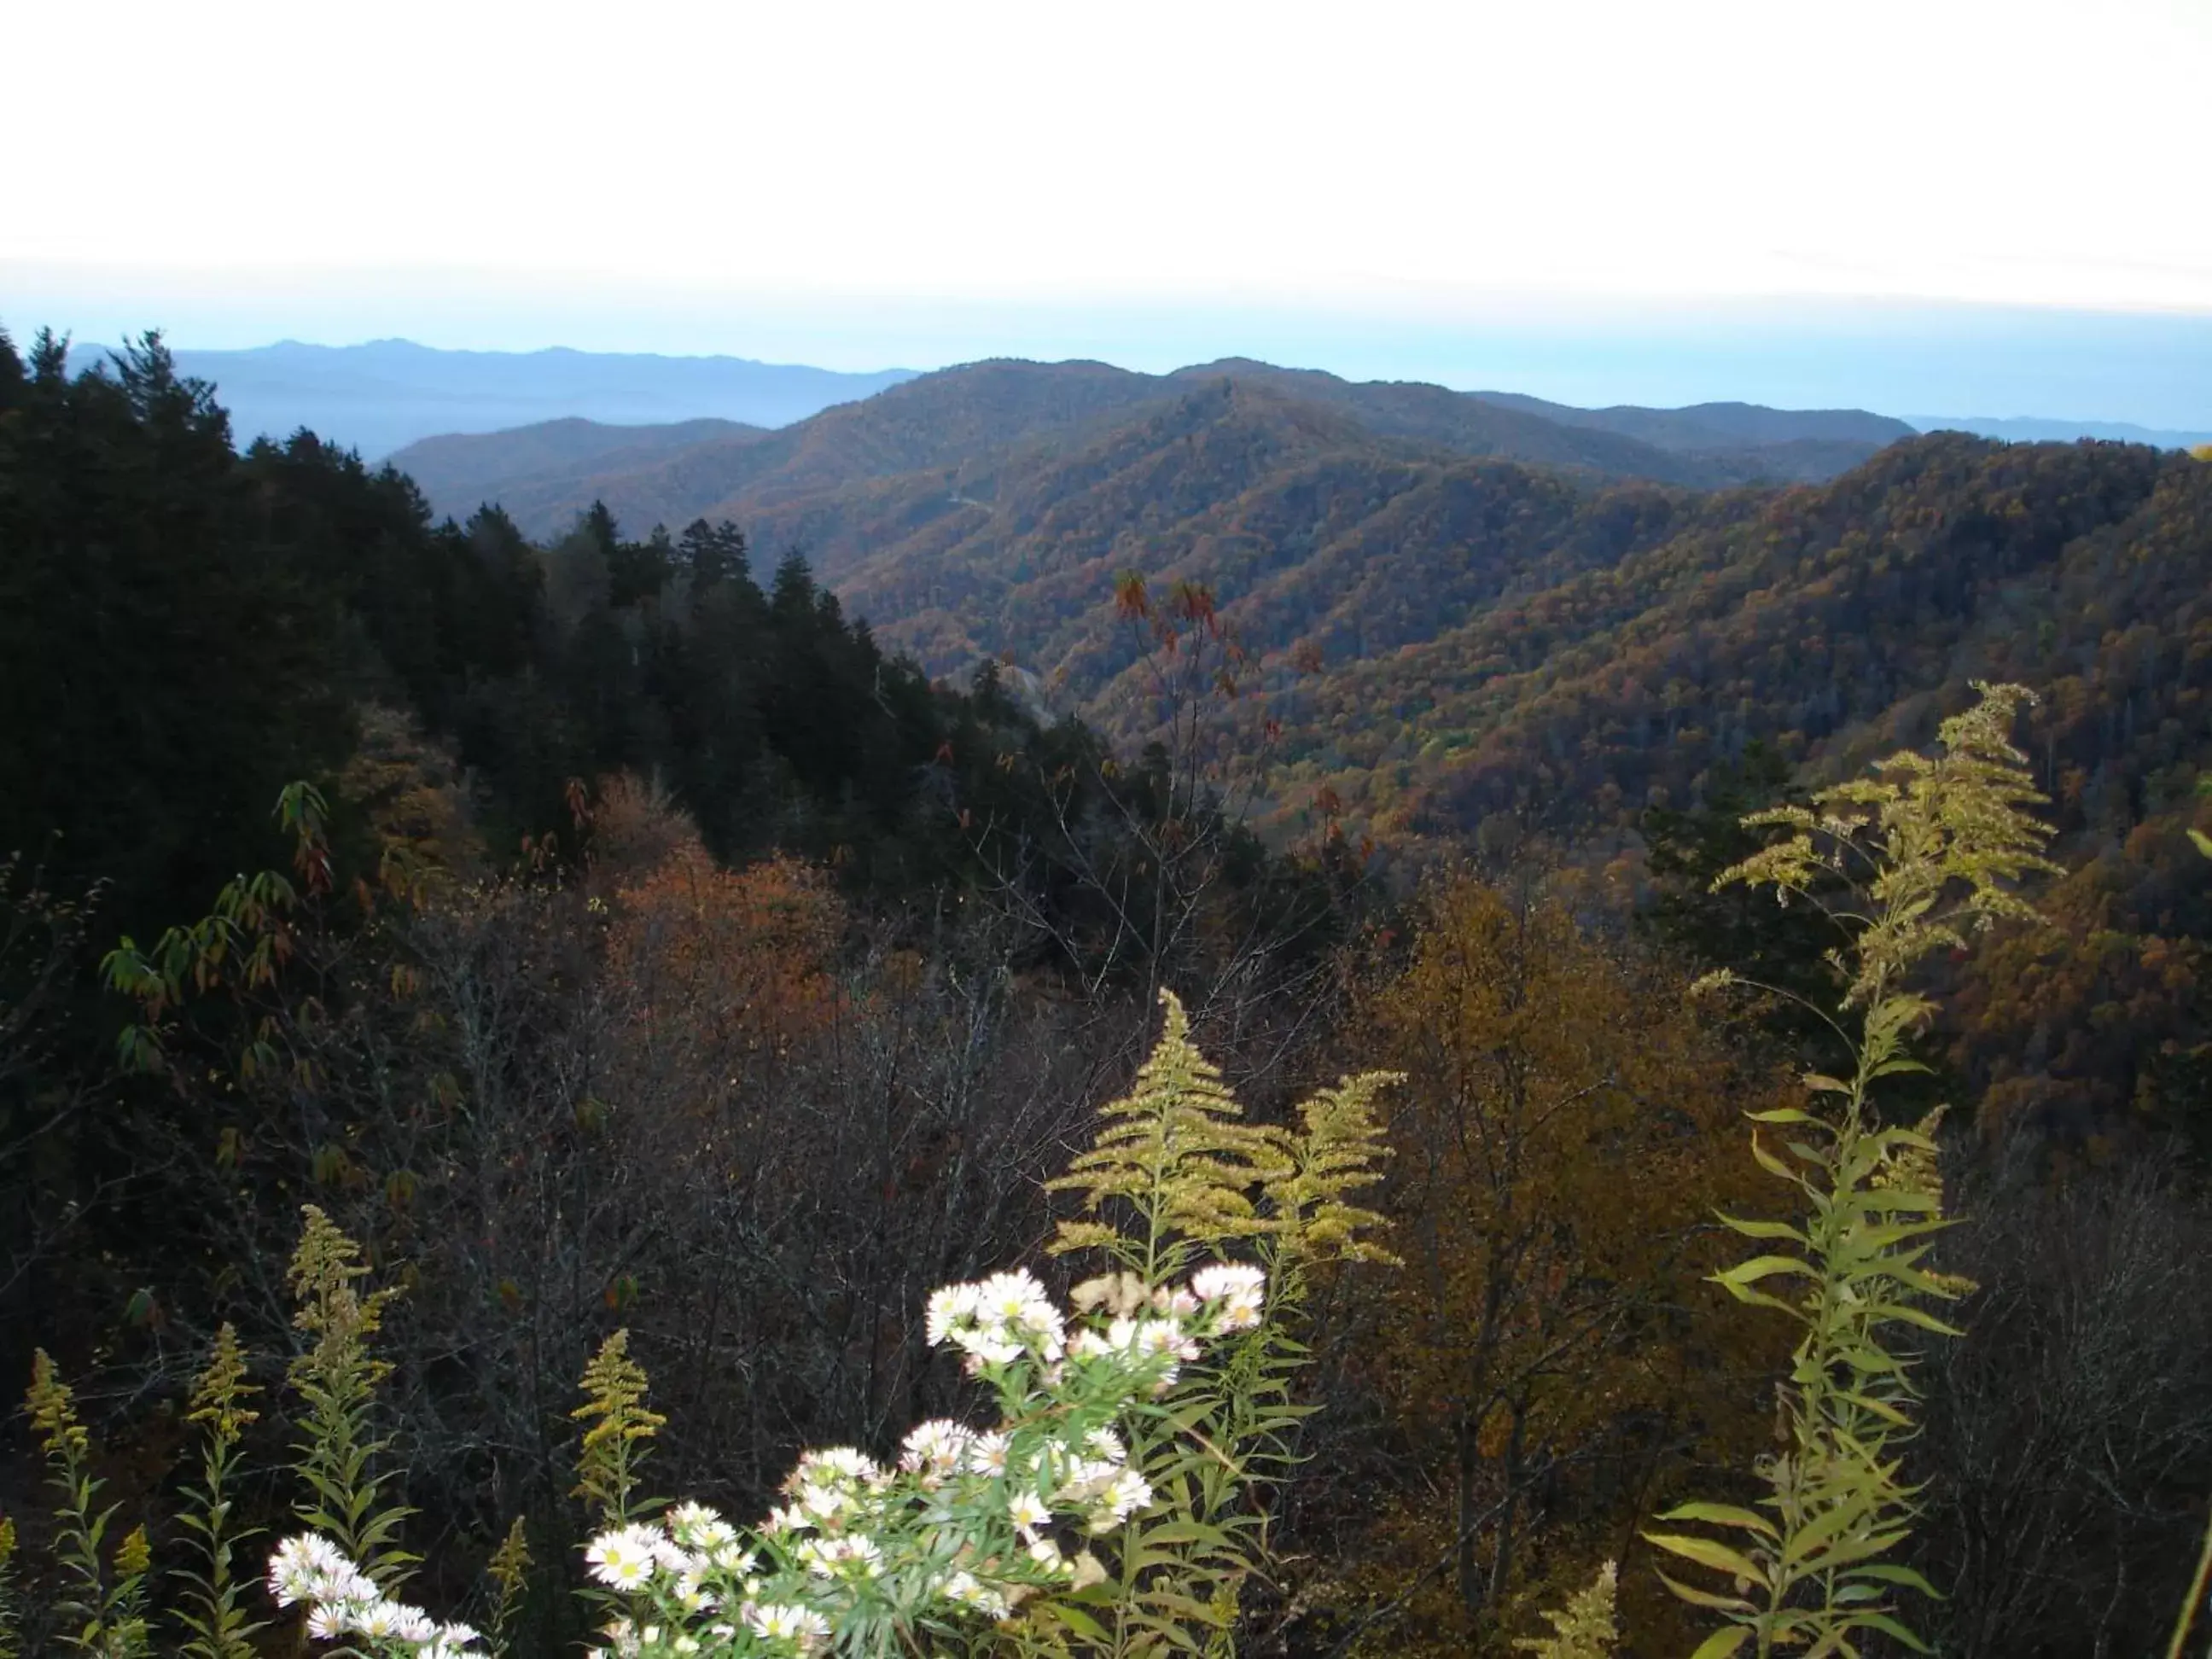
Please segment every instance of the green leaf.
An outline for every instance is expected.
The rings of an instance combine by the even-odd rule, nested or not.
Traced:
[[[1717,1281],[1729,1286],[1748,1285],[1771,1276],[1792,1275],[1817,1279],[1821,1275],[1808,1263],[1795,1257],[1770,1255],[1754,1257],[1715,1274]]]
[[[1903,1644],[1916,1653],[1931,1654],[1936,1650],[1909,1628],[1890,1615],[1877,1611],[1855,1615],[1854,1622],[1861,1626],[1880,1631]]]
[[[1944,1600],[1941,1593],[1919,1572],[1909,1567],[1884,1563],[1876,1563],[1855,1566],[1850,1571],[1850,1577],[1874,1579],[1912,1589],[1935,1600]]]
[[[1721,1284],[1738,1300],[1748,1305],[1763,1306],[1780,1312],[1802,1322],[1806,1322],[1807,1316],[1802,1310],[1765,1292],[1729,1281],[1718,1274],[1708,1275],[1709,1281]]]
[[[1103,1644],[1111,1642],[1108,1632],[1098,1621],[1080,1609],[1063,1601],[1049,1607],[1052,1618],[1089,1639]]]
[[[1810,1249],[1811,1241],[1802,1230],[1786,1222],[1754,1220],[1723,1216],[1723,1220],[1733,1231],[1745,1237],[1761,1239],[1775,1239],[1792,1242]]]
[[[1767,1150],[1757,1136],[1753,1135],[1751,1140],[1751,1150],[1754,1158],[1763,1169],[1782,1179],[1795,1182],[1802,1180],[1798,1173]]]
[[[1649,1543],[1699,1565],[1763,1587],[1768,1581],[1764,1570],[1741,1553],[1715,1540],[1691,1534],[1644,1533],[1641,1534]]]
[[[1146,1543],[1152,1545],[1182,1543],[1220,1545],[1227,1543],[1226,1535],[1218,1528],[1207,1526],[1193,1520],[1185,1519],[1168,1521],[1146,1528],[1144,1534]]]
[[[1753,1603],[1740,1597],[1714,1594],[1685,1583],[1655,1568],[1655,1573],[1675,1596],[1687,1603],[1733,1615],[1755,1614],[1757,1611]]]
[[[1923,1310],[1905,1304],[1884,1303],[1872,1305],[1867,1311],[1882,1318],[1909,1323],[1942,1336],[1956,1338],[1964,1334],[1960,1329]]]
[[[1753,1531],[1771,1539],[1778,1535],[1773,1524],[1756,1511],[1738,1506],[1694,1500],[1677,1506],[1656,1517],[1663,1522],[1698,1521]]]
[[[1728,1659],[1740,1650],[1750,1638],[1752,1632],[1744,1626],[1735,1626],[1717,1632],[1705,1639],[1692,1653],[1690,1659]]]

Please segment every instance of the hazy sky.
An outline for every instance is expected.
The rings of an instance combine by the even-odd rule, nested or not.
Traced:
[[[1290,347],[1310,318],[1316,362],[1332,339],[1634,313],[1744,295],[1960,301],[2212,318],[2212,0],[1589,0],[1021,3],[567,3],[24,0],[0,26],[12,72],[0,112],[0,319],[58,322],[95,337],[160,321],[185,345],[244,345],[287,335],[334,343],[399,332],[434,344],[717,351],[921,367],[990,349],[994,317],[1020,351],[1121,317],[1099,354],[1149,367],[1163,340],[1262,316]]]

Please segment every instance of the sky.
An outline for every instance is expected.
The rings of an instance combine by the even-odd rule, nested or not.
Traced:
[[[104,338],[156,324],[186,347],[404,337],[447,347],[719,352],[846,368],[933,366],[988,355],[1093,356],[1147,369],[1229,355],[1605,402],[1875,385],[1872,407],[1966,412],[1926,397],[2002,397],[1978,414],[2045,413],[2212,426],[2212,0],[1519,0],[1038,3],[860,3],[289,0],[21,0],[0,27],[15,73],[0,111],[0,321]]]

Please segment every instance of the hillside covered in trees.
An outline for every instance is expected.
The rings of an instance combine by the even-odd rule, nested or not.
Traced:
[[[1248,1653],[1505,1655],[1610,1559],[1631,1655],[1689,1652],[1695,1621],[1656,1577],[1648,1517],[1686,1497],[1736,1492],[1774,1437],[1778,1330],[1708,1280],[1727,1259],[1712,1212],[1775,1213],[1741,1115],[1803,1107],[1859,930],[1715,878],[1767,842],[1740,820],[1930,742],[1991,681],[2035,694],[2013,731],[2057,839],[2034,906],[1916,967],[1917,1074],[1884,1085],[1891,1121],[1940,1123],[1962,1336],[1913,1348],[1923,1426],[1904,1453],[1925,1495],[1899,1557],[1946,1589],[1912,1617],[1944,1652],[1997,1657],[2150,1651],[2184,1591],[2212,1483],[2212,1066],[2196,984],[2212,921],[2207,691],[2212,463],[2125,444],[2017,445],[1765,410],[1568,411],[1230,363],[1157,379],[1087,365],[988,364],[916,380],[773,433],[536,428],[422,455],[423,482],[302,433],[239,450],[220,402],[152,340],[84,375],[45,337],[0,361],[0,1380],[31,1378],[36,1348],[77,1380],[92,1467],[164,1571],[188,1556],[173,1511],[191,1389],[227,1327],[264,1412],[240,1443],[273,1470],[303,1434],[284,1389],[313,1347],[288,1276],[305,1205],[361,1246],[386,1358],[373,1464],[404,1496],[425,1597],[467,1607],[514,1524],[532,1552],[511,1594],[518,1654],[574,1651],[589,1621],[559,1569],[579,1540],[577,1377],[616,1331],[653,1382],[653,1484],[764,1515],[799,1448],[837,1443],[888,1457],[909,1424],[962,1408],[974,1386],[922,1334],[929,1291],[1029,1259],[1078,1205],[1049,1188],[1150,1050],[1162,992],[1257,1124],[1280,1131],[1318,1088],[1379,1066],[1373,1237],[1315,1272],[1297,1340],[1310,1395],[1254,1522],[1271,1565],[1222,1615]],[[54,1631],[53,1394],[0,1431],[0,1490],[32,1632]],[[1686,992],[1720,968],[1776,988],[1733,1005]],[[289,1527],[274,1481],[240,1495],[252,1525]],[[431,508],[484,477],[505,505]]]
[[[890,556],[890,537],[925,529],[939,542],[1023,532],[977,516],[1003,506],[1020,516],[1111,481],[1163,434],[1180,435],[1206,418],[1225,387],[1274,399],[1244,412],[1263,428],[1284,422],[1352,453],[1437,459],[1492,455],[1605,477],[1633,477],[1705,487],[1746,482],[1826,478],[1912,431],[1902,422],[1856,410],[1794,411],[1721,404],[1685,410],[1583,410],[1417,383],[1348,382],[1328,374],[1233,359],[1153,376],[1091,362],[988,362],[944,370],[793,424],[757,449],[744,434],[712,438],[658,455],[574,458],[514,470],[490,462],[479,441],[438,438],[411,446],[392,460],[422,478],[436,510],[459,517],[495,501],[532,535],[555,532],[596,499],[635,526],[725,516],[744,520],[767,545],[801,541],[832,580],[858,558]],[[1198,469],[1188,478],[1188,499],[1226,498],[1258,480]]]

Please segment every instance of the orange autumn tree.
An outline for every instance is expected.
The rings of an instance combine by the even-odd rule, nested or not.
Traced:
[[[1407,1262],[1378,1334],[1378,1366],[1404,1427],[1402,1495],[1376,1530],[1368,1625],[1371,1650],[1503,1654],[1599,1565],[1632,1550],[1638,1518],[1698,1460],[1746,1458],[1766,1428],[1765,1376],[1779,1350],[1697,1282],[1723,1258],[1711,1215],[1752,1189],[1757,1176],[1735,1129],[1745,1102],[1771,1090],[1685,1006],[1686,975],[1583,932],[1564,902],[1456,878],[1428,894],[1408,965],[1369,999],[1375,1060],[1407,1073],[1392,1121],[1394,1235]],[[1665,1638],[1680,1619],[1641,1574],[1620,1576],[1630,1626]]]
[[[718,865],[689,822],[630,778],[603,784],[593,817],[595,846],[604,843],[607,857],[595,904],[608,913],[607,969],[634,991],[640,1033],[660,1043],[676,1037],[710,1052],[778,1055],[829,1023],[837,1000],[832,959],[846,923],[842,906],[822,872],[781,854],[735,871]]]

